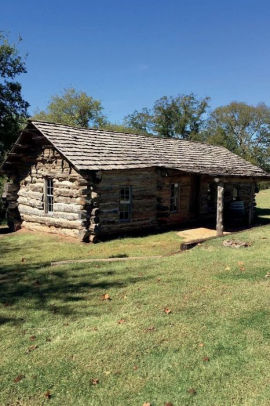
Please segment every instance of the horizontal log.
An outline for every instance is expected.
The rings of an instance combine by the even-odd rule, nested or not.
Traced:
[[[84,228],[81,220],[77,220],[71,221],[57,218],[50,216],[42,216],[44,217],[39,216],[24,214],[23,216],[23,220],[26,221],[38,223],[47,225],[48,226],[53,226],[59,228],[76,229],[80,229],[80,230]]]
[[[57,211],[71,213],[76,213],[82,210],[83,210],[84,206],[83,205],[75,204],[56,203],[55,203],[54,204],[54,210]]]
[[[36,223],[27,221],[23,221],[22,223],[22,227],[29,230],[41,232],[45,232],[63,235],[76,238],[80,237],[81,233],[81,230],[77,229],[62,228],[51,226],[41,225],[40,223]]]

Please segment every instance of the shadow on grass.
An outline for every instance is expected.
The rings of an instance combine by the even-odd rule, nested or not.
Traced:
[[[270,312],[267,310],[263,309],[259,309],[252,312],[246,312],[239,320],[239,324],[243,327],[248,329],[251,328],[255,329],[256,331],[260,331],[264,338],[265,339],[270,339],[270,325],[269,320]]]
[[[39,263],[32,263],[18,262],[18,260],[14,263],[6,265],[0,264],[0,302],[2,306],[8,308],[18,304],[22,308],[46,311],[64,316],[73,314],[82,315],[97,315],[100,311],[99,306],[101,303],[100,295],[112,288],[122,288],[150,278],[141,276],[135,277],[131,277],[120,271],[118,276],[116,271],[111,268],[112,264],[101,265],[96,263],[90,264],[71,265],[61,266],[60,269],[52,268],[49,262]],[[1,241],[0,246],[0,259],[4,252],[11,256],[19,249],[10,244],[9,241]],[[3,324],[10,321],[4,317],[0,321]]]
[[[11,233],[8,227],[6,226],[0,226],[0,235],[3,234],[11,234]]]
[[[270,224],[270,208],[256,208],[257,222],[259,222],[261,224]]]

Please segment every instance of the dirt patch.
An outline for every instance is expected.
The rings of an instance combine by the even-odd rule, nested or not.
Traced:
[[[217,234],[215,229],[212,229],[200,227],[201,228],[199,228],[190,229],[178,232],[177,231],[177,235],[182,238],[185,242],[197,240],[201,240],[208,239],[214,237],[216,237]],[[224,235],[231,234],[228,232],[224,232]]]

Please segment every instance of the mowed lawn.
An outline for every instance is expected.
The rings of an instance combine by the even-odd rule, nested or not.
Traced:
[[[62,240],[57,237],[21,232],[0,237],[0,405],[36,406],[41,405],[91,405],[140,406],[148,402],[153,406],[162,406],[169,402],[173,405],[209,405],[213,406],[230,405],[270,405],[270,225],[258,227],[221,239],[211,240],[181,254],[165,256],[161,258],[119,262],[74,264],[50,267],[51,260],[75,258],[172,254],[178,250],[181,241],[174,232],[145,237],[121,239],[95,245],[80,244]],[[270,219],[270,190],[260,192],[258,199],[259,214]],[[227,238],[251,242],[251,247],[237,249],[223,246],[222,241]]]

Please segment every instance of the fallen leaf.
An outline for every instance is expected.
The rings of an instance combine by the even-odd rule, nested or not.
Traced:
[[[205,362],[209,362],[210,360],[210,358],[206,356],[206,357],[203,358],[204,363]]]
[[[228,265],[225,269],[225,271],[230,271],[231,269]]]
[[[118,322],[118,324],[122,324],[126,322],[125,321],[124,319],[120,319]]]
[[[111,299],[110,295],[106,293],[107,294],[103,294],[101,298],[103,299],[101,300],[111,300]]]
[[[157,278],[157,282],[160,282],[161,280],[161,278]]]
[[[50,399],[52,396],[51,392],[49,390],[47,391],[46,392],[44,395],[47,399]]]
[[[36,336],[32,335],[31,337],[30,335],[30,340],[33,341],[36,339]]]
[[[99,379],[95,378],[92,378],[91,381],[92,385],[96,385],[99,384]]]
[[[138,366],[136,365],[134,365],[133,369],[136,370],[138,369]]]
[[[245,267],[244,266],[240,266],[240,270],[243,271],[245,271]]]
[[[146,332],[151,332],[156,330],[157,329],[153,326],[151,326],[145,329]]]
[[[170,314],[171,312],[172,311],[168,308],[165,308],[164,311],[166,314]]]
[[[15,384],[16,383],[20,382],[24,377],[25,379],[25,376],[21,374],[17,376],[14,380]]]
[[[204,345],[204,343],[199,343],[198,345],[199,347],[203,347]]]
[[[238,261],[238,265],[240,266],[244,265],[244,262],[242,261]]]
[[[270,273],[267,273],[265,276],[265,278],[269,278],[270,277]]]
[[[166,406],[172,406],[174,405],[170,402],[167,402],[163,405]]]
[[[196,391],[194,388],[190,388],[188,391],[188,393],[193,394],[191,395],[196,395],[197,392]]]
[[[108,371],[103,372],[106,374],[104,375],[108,375],[112,372]]]
[[[33,345],[29,347],[27,352],[31,352],[38,348],[38,345]]]
[[[145,406],[151,406],[151,403],[150,402],[146,402],[142,405]]]

